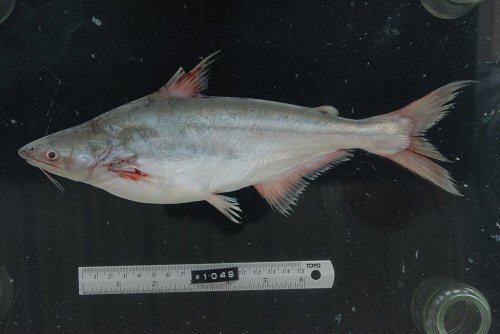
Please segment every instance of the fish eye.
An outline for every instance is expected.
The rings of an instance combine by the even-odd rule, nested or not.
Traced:
[[[47,159],[51,161],[53,161],[57,160],[59,156],[58,152],[53,149],[48,149],[45,154]]]

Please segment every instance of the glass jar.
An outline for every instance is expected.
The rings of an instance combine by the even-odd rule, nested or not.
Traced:
[[[13,298],[13,281],[4,267],[0,267],[0,317],[7,312],[12,302]]]
[[[421,3],[426,10],[433,15],[439,18],[448,19],[452,19],[457,18],[466,14],[471,10],[483,0],[421,0]]]
[[[450,278],[439,277],[425,281],[417,288],[412,297],[411,312],[413,320],[420,331],[424,333],[435,334],[484,334],[488,332],[491,324],[491,311],[488,302],[482,293],[468,285]]]

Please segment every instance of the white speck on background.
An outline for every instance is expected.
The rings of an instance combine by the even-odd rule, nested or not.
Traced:
[[[500,234],[494,234],[496,235],[491,235],[491,239],[492,237],[496,242],[500,242]]]
[[[468,259],[469,264],[470,263],[471,264],[475,262],[470,256]]]
[[[92,16],[92,21],[95,25],[100,26],[102,25],[102,21],[94,16]]]
[[[416,250],[415,255],[415,259],[418,259],[419,251],[420,250]]]
[[[341,323],[342,319],[342,314],[338,313],[339,314],[335,315],[334,320],[336,322],[339,324]]]

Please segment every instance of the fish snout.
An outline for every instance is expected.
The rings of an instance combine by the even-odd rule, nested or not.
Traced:
[[[18,150],[18,155],[22,158],[26,160],[31,159],[32,157],[33,152],[35,151],[33,146],[28,144],[24,146]]]

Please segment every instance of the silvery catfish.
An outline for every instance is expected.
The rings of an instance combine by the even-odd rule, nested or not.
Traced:
[[[424,136],[425,132],[447,114],[451,107],[450,102],[469,81],[460,81],[447,84],[403,108],[389,113],[360,120],[341,118],[333,106],[323,106],[312,108],[256,99],[232,97],[206,97],[199,94],[207,87],[207,72],[218,51],[202,61],[187,74],[181,67],[164,86],[156,92],[116,108],[80,125],[55,133],[34,141],[19,149],[18,154],[32,165],[38,167],[57,185],[50,173],[101,188],[117,196],[138,202],[164,204],[207,201],[232,221],[238,223],[240,218],[237,199],[220,194],[252,185],[276,211],[288,216],[309,181],[335,165],[348,160],[353,149],[361,149],[390,159],[453,194],[460,194],[448,172],[432,160],[447,161]]]

